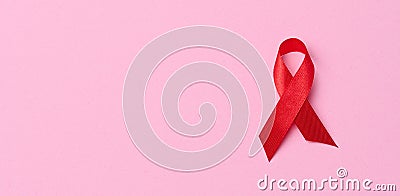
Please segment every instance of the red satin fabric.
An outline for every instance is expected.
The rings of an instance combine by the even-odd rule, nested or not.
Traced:
[[[264,149],[269,160],[271,160],[283,140],[289,129],[294,122],[297,126],[305,139],[309,141],[318,142],[338,147],[337,146],[318,117],[307,99],[314,79],[314,66],[304,43],[298,39],[294,38],[291,38],[286,40],[280,45],[274,68],[274,79],[276,88],[280,97],[280,99],[274,110],[260,134],[261,141],[266,141],[263,145]],[[300,52],[305,55],[304,59],[300,67],[293,77],[283,61],[282,56],[291,52]],[[269,129],[270,131],[268,136]]]

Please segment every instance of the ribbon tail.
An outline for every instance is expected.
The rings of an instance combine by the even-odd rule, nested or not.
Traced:
[[[262,142],[264,150],[269,161],[272,159],[279,147],[282,142],[295,118],[295,115],[288,115],[284,115],[285,110],[284,109],[284,105],[280,100],[273,112],[274,115],[271,115],[263,129],[261,133],[260,134],[260,138]],[[293,116],[292,120],[291,118],[290,120],[291,116]]]
[[[295,120],[295,123],[299,129],[305,139],[305,140],[309,141],[322,143],[337,147],[338,147],[318,117],[316,113],[308,101],[309,100],[306,100],[303,105],[298,114]]]
[[[276,109],[274,107],[274,109],[266,122],[266,123],[262,129],[259,135],[259,139],[260,139],[262,145],[264,146],[265,142],[266,144],[267,139],[269,136],[272,130],[275,118],[276,113]],[[264,151],[266,150],[264,147]]]

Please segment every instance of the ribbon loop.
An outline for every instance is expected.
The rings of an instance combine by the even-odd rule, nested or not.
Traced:
[[[260,138],[263,143],[263,146],[269,160],[271,160],[284,138],[292,124],[295,123],[306,140],[330,145],[338,147],[337,146],[318,117],[307,98],[311,89],[314,77],[314,66],[310,56],[304,43],[298,39],[294,38],[286,39],[280,46],[274,68],[274,81],[280,98],[273,112],[274,118],[270,117],[260,134]],[[292,76],[284,62],[282,56],[291,52],[302,52],[305,56],[297,72]],[[268,136],[268,130],[271,130]],[[268,129],[272,126],[272,129]]]

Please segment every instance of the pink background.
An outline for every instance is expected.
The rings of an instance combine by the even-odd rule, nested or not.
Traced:
[[[274,1],[217,1],[213,0],[191,1],[98,1],[88,0],[76,1],[42,0],[33,1],[1,0],[0,8],[0,195],[268,195],[270,191],[259,191],[255,183],[266,174],[275,179],[308,178],[321,179],[336,175],[336,168],[344,167],[348,170],[350,178],[369,178],[378,183],[394,183],[400,186],[398,131],[399,113],[400,53],[400,4],[395,1],[355,1],[306,1],[302,2]],[[256,47],[272,70],[278,46],[284,39],[293,36],[298,37],[305,41],[316,66],[316,75],[310,101],[324,124],[340,148],[306,142],[296,128],[292,128],[272,162],[268,162],[263,152],[250,159],[247,154],[255,133],[259,109],[257,100],[250,100],[251,120],[249,129],[242,143],[234,154],[217,166],[200,172],[184,173],[168,170],[154,164],[145,158],[132,143],[125,128],[122,111],[122,89],[125,75],[133,58],[145,44],[160,34],[175,28],[194,24],[213,25],[229,29],[242,35]],[[164,128],[157,129],[157,133],[167,142],[184,149],[202,148],[214,142],[223,135],[229,112],[224,112],[228,105],[223,94],[209,86],[199,85],[187,91],[182,97],[182,113],[188,122],[197,122],[197,104],[204,100],[215,101],[219,112],[219,125],[203,138],[186,139]],[[188,59],[230,62],[206,51],[182,51],[180,63]],[[235,70],[250,95],[257,95],[252,79],[240,66],[233,63],[229,67]],[[151,119],[154,126],[163,127],[156,104]],[[346,192],[325,190],[324,194],[345,194]],[[321,195],[319,192],[288,192],[295,193]],[[167,61],[160,69],[170,70]],[[167,77],[169,71],[158,73],[163,77]],[[274,189],[273,194],[284,193]],[[362,194],[356,191],[351,193],[357,195]]]

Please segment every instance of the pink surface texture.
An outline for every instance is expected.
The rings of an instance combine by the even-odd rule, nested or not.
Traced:
[[[0,195],[10,196],[19,195],[268,195],[290,194],[315,195],[366,195],[378,193],[373,191],[303,191],[258,190],[257,181],[265,175],[276,179],[309,178],[320,179],[337,176],[336,171],[340,166],[347,169],[349,178],[370,179],[377,183],[397,184],[400,189],[399,151],[400,83],[400,3],[396,1],[216,1],[209,0],[195,1],[172,0],[168,1],[115,1],[0,0]],[[251,76],[243,66],[226,55],[209,49],[190,49],[179,52],[162,63],[149,81],[149,90],[152,96],[146,96],[146,106],[152,126],[163,141],[179,149],[198,150],[213,144],[224,135],[230,117],[229,102],[221,91],[210,85],[198,84],[191,87],[181,96],[180,111],[186,121],[193,123],[199,122],[198,106],[205,101],[214,102],[218,112],[216,125],[208,134],[197,138],[184,137],[170,130],[162,117],[160,95],[165,80],[180,66],[193,61],[206,60],[224,65],[239,79],[249,96],[250,121],[246,136],[236,151],[226,160],[212,168],[196,172],[178,172],[158,166],[142,155],[132,142],[125,127],[122,109],[122,93],[125,76],[132,60],[145,44],[167,31],[189,25],[210,25],[229,29],[245,37],[259,52],[266,62],[271,74],[279,44],[288,37],[297,37],[305,42],[316,67],[316,73],[309,100],[339,148],[305,141],[294,125],[270,163],[263,150],[252,158],[247,155],[255,135],[261,111],[259,93]],[[289,62],[294,72],[300,58]],[[397,192],[380,192],[381,195],[397,195]]]

